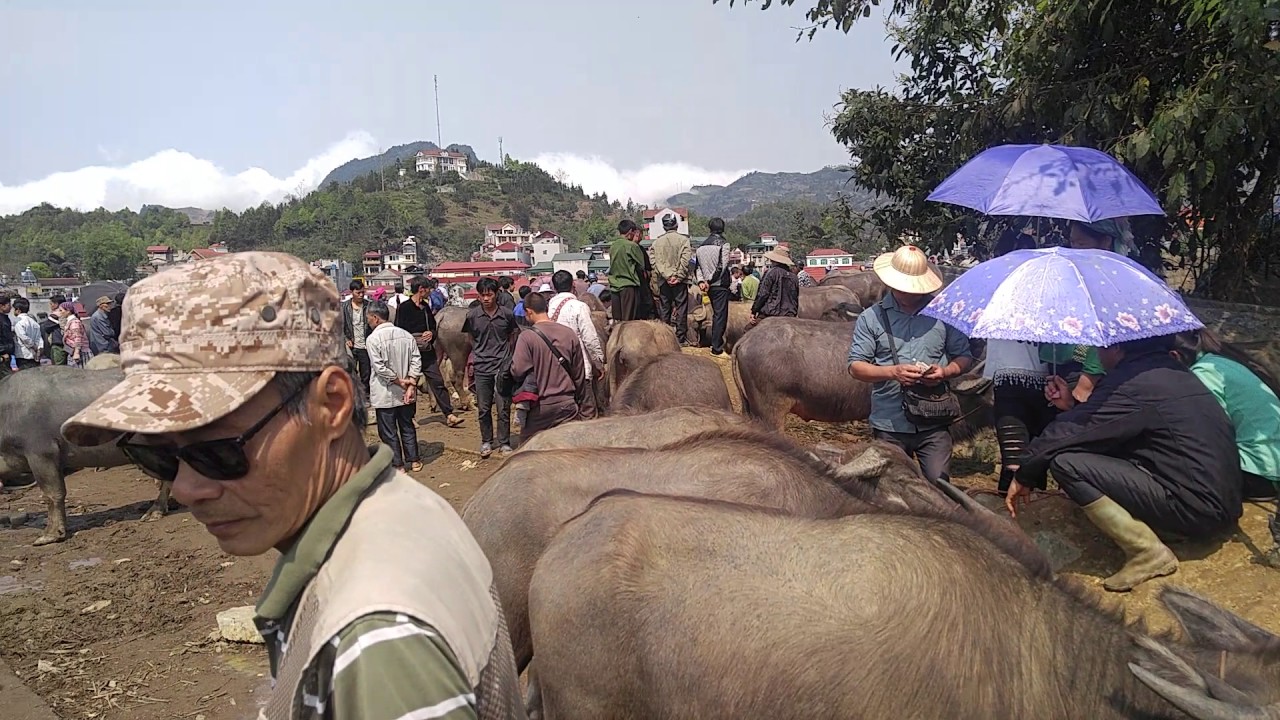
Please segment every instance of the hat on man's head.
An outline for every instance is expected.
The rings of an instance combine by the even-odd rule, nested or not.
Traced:
[[[99,306],[105,304],[111,304],[115,301],[111,297],[107,296],[100,296],[95,303],[95,306]]]
[[[679,221],[677,215],[669,213],[663,216],[662,221],[663,229],[669,231],[674,230],[678,227]]]
[[[345,365],[345,347],[337,289],[324,273],[298,258],[284,253],[242,252],[178,266],[157,273],[133,285],[126,298],[119,346],[124,380],[67,421],[61,429],[66,439],[78,445],[99,445],[125,433],[152,434],[182,432],[209,425],[239,408],[267,385],[278,372],[318,372],[331,365]]]
[[[783,247],[778,247],[763,254],[764,259],[773,262],[782,264],[794,268],[794,264],[790,257],[787,249]]]
[[[928,260],[924,253],[916,246],[906,245],[893,252],[880,255],[873,264],[874,271],[884,284],[892,289],[911,294],[931,294],[942,288],[943,280],[940,272]]]

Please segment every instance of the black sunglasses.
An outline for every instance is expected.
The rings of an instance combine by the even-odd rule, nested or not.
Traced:
[[[249,460],[244,449],[247,443],[290,403],[307,388],[309,384],[297,389],[258,422],[237,437],[204,441],[179,447],[172,444],[163,445],[130,443],[133,433],[123,436],[118,444],[128,459],[150,476],[163,481],[171,481],[176,477],[180,462],[185,463],[202,476],[219,481],[229,481],[243,478],[249,471]]]

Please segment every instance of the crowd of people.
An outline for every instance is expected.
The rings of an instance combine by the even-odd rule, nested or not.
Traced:
[[[0,295],[0,366],[13,370],[24,370],[44,364],[84,367],[95,354],[119,354],[119,339],[121,327],[121,305],[125,293],[120,293],[115,298],[104,296],[97,299],[95,311],[87,318],[81,318],[75,302],[60,294],[53,294],[47,301],[49,310],[33,313],[33,301],[25,297]]]
[[[997,438],[1001,456],[1000,489],[1012,514],[1034,489],[1045,489],[1049,477],[1127,557],[1124,567],[1103,582],[1107,590],[1126,591],[1148,580],[1175,572],[1179,562],[1160,536],[1208,540],[1236,523],[1247,498],[1275,498],[1280,482],[1280,383],[1260,365],[1207,329],[1128,342],[1105,348],[992,340],[987,343],[983,375],[993,380]],[[874,386],[869,424],[877,438],[895,444],[917,459],[927,478],[948,480],[952,441],[946,429],[959,412],[944,383],[968,370],[974,361],[969,339],[942,321],[920,314],[944,282],[919,249],[908,246],[878,258],[874,270],[890,291],[883,301],[859,314],[849,352],[849,374]],[[1115,251],[1124,239],[1123,224],[1109,220],[1093,223],[1071,222],[1068,245],[1076,249]],[[996,254],[1037,247],[1034,233],[1016,232],[1001,241]]]

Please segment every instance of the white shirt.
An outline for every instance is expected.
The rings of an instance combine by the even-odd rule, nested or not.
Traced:
[[[590,308],[571,293],[566,292],[554,295],[548,303],[548,318],[572,329],[579,338],[583,353],[583,359],[586,379],[592,378],[590,357],[594,359],[603,365],[603,350],[591,316]]]
[[[27,312],[13,318],[12,328],[15,340],[15,356],[20,359],[37,360],[40,352],[43,347],[43,337],[38,323]]]
[[[369,393],[370,406],[376,409],[387,409],[405,405],[404,389],[396,384],[396,380],[416,378],[421,372],[421,357],[415,340],[410,333],[388,322],[383,322],[376,327],[366,340],[366,348],[370,356],[371,373]]]

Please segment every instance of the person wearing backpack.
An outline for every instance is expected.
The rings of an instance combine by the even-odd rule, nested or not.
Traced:
[[[526,442],[537,433],[580,418],[580,404],[584,402],[587,385],[585,378],[584,356],[577,334],[570,328],[550,319],[547,298],[538,293],[530,293],[525,300],[525,313],[532,325],[517,337],[510,373],[522,390],[514,400],[531,404],[521,426],[520,443]],[[530,392],[529,387],[536,387],[536,392]]]

